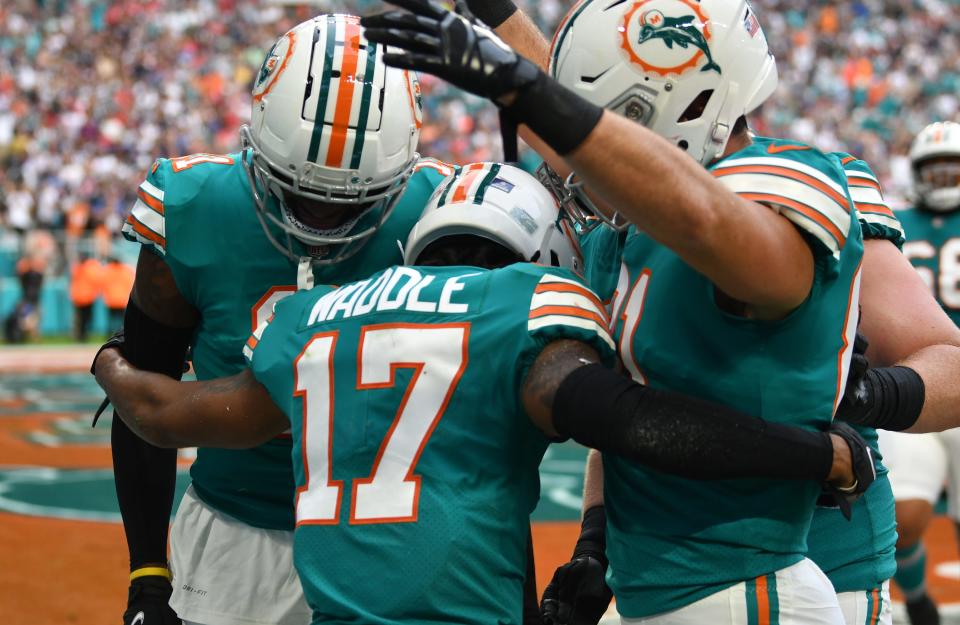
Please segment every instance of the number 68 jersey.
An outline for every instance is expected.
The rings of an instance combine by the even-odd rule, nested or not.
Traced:
[[[295,563],[316,622],[361,622],[377,625],[418,622],[521,623],[527,525],[539,495],[538,465],[549,441],[526,417],[519,394],[528,369],[548,341],[576,339],[593,346],[608,363],[616,357],[601,302],[571,272],[522,263],[492,271],[469,267],[395,267],[341,288],[319,287],[278,302],[273,317],[252,335],[245,351],[254,374],[291,421],[296,494]]]
[[[897,211],[896,215],[908,236],[908,240],[903,247],[903,251],[932,291],[938,301],[954,323],[960,325],[960,212],[936,213],[915,208],[906,210]]]

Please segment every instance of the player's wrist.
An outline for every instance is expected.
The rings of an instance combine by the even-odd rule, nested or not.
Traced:
[[[490,27],[495,29],[499,27],[517,12],[518,8],[512,0],[466,0],[467,6],[472,14]]]
[[[607,559],[605,554],[606,540],[605,542],[606,522],[605,506],[599,505],[587,509],[584,513],[581,525],[581,531],[573,552],[572,559],[587,557],[593,557],[606,565]]]
[[[131,582],[148,577],[160,577],[170,581],[172,578],[172,574],[166,563],[146,563],[132,569],[129,578]]]
[[[561,156],[568,154],[580,146],[593,131],[602,117],[603,109],[589,102],[551,78],[533,63],[521,56],[513,70],[516,90],[498,97],[498,101],[512,120],[518,124],[524,124]]]

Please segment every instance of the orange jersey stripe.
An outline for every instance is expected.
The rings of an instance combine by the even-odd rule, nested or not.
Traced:
[[[845,165],[851,162],[858,160],[856,157],[848,155],[841,160],[841,165]]]
[[[138,198],[142,200],[146,204],[161,215],[164,215],[164,207],[162,202],[147,193],[142,189],[138,189]]]
[[[882,192],[881,186],[876,182],[867,178],[853,177],[848,177],[848,186],[855,187],[872,188]]]
[[[542,306],[530,312],[529,318],[533,319],[545,316],[554,315],[560,315],[576,317],[591,320],[597,323],[602,327],[606,328],[608,324],[607,320],[595,312],[573,306]]]
[[[255,349],[259,341],[256,337],[251,335],[248,339],[246,345],[251,349]]]
[[[326,166],[340,167],[344,153],[347,131],[350,119],[354,92],[357,84],[356,75],[359,57],[360,39],[360,25],[352,21],[346,21],[345,26],[345,39],[343,49],[343,57],[340,71],[339,84],[331,138],[326,160]]]
[[[131,214],[127,217],[127,223],[131,225],[135,232],[140,235],[165,249],[165,238],[152,231],[138,220]]]
[[[885,215],[891,217],[895,217],[893,211],[885,205],[879,204],[864,203],[855,203],[855,206],[858,211],[862,213],[872,213]]]
[[[756,591],[758,614],[758,625],[770,625],[770,606],[766,576],[761,574],[756,580]]]
[[[573,284],[563,283],[541,283],[535,289],[535,293],[552,292],[565,292],[574,293],[582,296],[590,300],[600,311],[604,311],[605,307],[596,295],[585,288]]]
[[[830,197],[839,204],[849,213],[850,209],[847,198],[843,196],[821,181],[807,174],[784,167],[757,165],[743,165],[714,170],[714,174],[717,178],[740,173],[771,174],[796,180],[817,189]]]
[[[845,234],[840,232],[838,227],[824,215],[812,208],[794,200],[780,196],[770,194],[742,193],[744,194],[737,194],[746,199],[758,202],[779,204],[790,208],[809,218],[828,231],[837,241],[841,247],[845,244],[846,238]]]

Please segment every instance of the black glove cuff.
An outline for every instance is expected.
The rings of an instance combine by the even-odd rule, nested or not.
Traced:
[[[549,77],[530,61],[521,57],[516,68],[517,82],[521,84],[513,103],[503,109],[516,124],[524,124],[561,156],[568,154],[582,144],[599,122],[603,114],[603,108],[594,105]]]
[[[606,543],[605,539],[606,523],[605,507],[601,504],[590,508],[584,512],[581,528],[581,532],[575,547],[572,559],[587,556],[593,557],[606,565],[607,561],[605,554]]]
[[[519,9],[512,0],[467,0],[466,4],[472,14],[491,28],[497,28],[513,15]]]
[[[921,414],[925,401],[925,385],[921,376],[911,368],[903,366],[895,366],[867,370],[863,380],[870,398],[870,406],[863,414],[853,415],[845,420],[879,429],[894,431],[906,430],[915,424]]]

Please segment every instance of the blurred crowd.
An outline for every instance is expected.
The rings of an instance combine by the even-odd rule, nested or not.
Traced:
[[[156,156],[230,151],[238,147],[237,127],[249,117],[249,90],[264,53],[279,34],[315,13],[335,11],[372,12],[383,4],[377,0],[349,0],[291,4],[246,0],[6,0],[0,3],[0,234],[52,228],[69,239],[94,234],[105,242],[99,254],[105,256],[144,173]],[[932,119],[959,119],[960,70],[960,0],[855,0],[851,2],[754,0],[769,41],[780,63],[780,92],[753,121],[758,132],[811,142],[824,149],[849,151],[868,160],[880,174],[890,196],[904,195],[909,185],[909,169],[904,156],[913,135]],[[454,163],[497,158],[500,153],[496,110],[426,75],[422,79],[426,112],[420,152]],[[544,31],[551,34],[573,0],[519,0]]]

